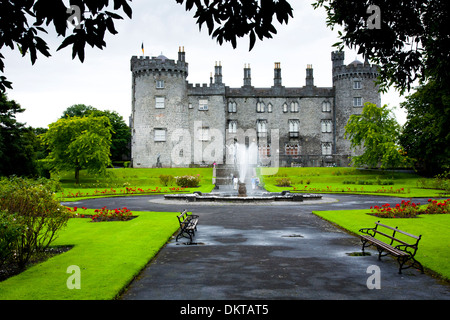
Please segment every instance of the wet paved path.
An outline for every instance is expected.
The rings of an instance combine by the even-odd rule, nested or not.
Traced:
[[[127,206],[131,210],[162,211],[179,212],[185,208],[201,216],[194,245],[183,244],[188,240],[180,239],[178,243],[172,240],[160,251],[156,257],[142,272],[122,296],[122,300],[200,300],[319,299],[389,299],[428,300],[450,298],[449,286],[438,282],[428,274],[424,275],[413,269],[404,270],[399,276],[397,262],[391,257],[385,257],[380,263],[374,251],[371,256],[350,256],[349,253],[360,252],[360,242],[358,237],[349,234],[312,214],[312,210],[337,210],[367,208],[376,205],[401,203],[402,198],[348,195],[322,195],[329,201],[293,204],[257,205],[198,204],[165,202],[162,196],[146,196],[96,199],[81,201],[71,204],[95,208],[106,205],[110,208]],[[374,265],[380,268],[380,289],[368,289],[367,282],[372,273],[368,273],[368,267]],[[415,202],[425,203],[427,199],[415,199]]]

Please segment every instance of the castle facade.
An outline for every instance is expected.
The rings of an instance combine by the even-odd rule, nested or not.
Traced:
[[[332,52],[332,87],[318,87],[314,86],[313,67],[307,64],[305,86],[285,87],[282,83],[280,63],[275,63],[273,85],[262,89],[252,86],[250,65],[245,65],[243,72],[243,83],[241,87],[230,88],[222,82],[222,66],[217,62],[208,84],[192,84],[187,81],[188,69],[184,48],[180,48],[176,62],[162,55],[150,58],[133,56],[131,60],[132,84],[132,113],[131,118],[132,140],[132,168],[168,167],[187,167],[195,165],[228,164],[235,162],[238,144],[256,149],[255,163],[262,166],[348,166],[352,154],[349,141],[344,138],[345,126],[351,114],[360,114],[366,101],[380,105],[380,95],[375,82],[378,75],[378,66],[356,60],[346,65],[343,52]]]

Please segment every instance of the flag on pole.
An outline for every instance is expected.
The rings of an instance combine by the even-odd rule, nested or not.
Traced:
[[[142,41],[141,47],[143,55],[144,55],[144,45]]]

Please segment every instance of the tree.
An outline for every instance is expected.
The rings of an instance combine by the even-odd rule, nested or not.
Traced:
[[[418,88],[415,93],[409,95],[401,105],[407,112],[407,119],[400,137],[400,143],[406,152],[412,157],[416,159],[416,167],[425,174],[430,175],[438,174],[450,168],[450,131],[448,128],[450,121],[450,94],[434,81],[431,81],[426,84]]]
[[[327,25],[332,28],[340,25],[344,29],[338,32],[340,41],[334,45],[342,49],[344,45],[355,49],[366,58],[380,65],[380,81],[381,89],[386,90],[393,84],[402,94],[413,87],[417,81],[424,83],[431,77],[448,88],[450,81],[450,58],[448,49],[450,45],[450,39],[448,26],[450,22],[450,6],[448,0],[400,0],[396,1],[384,0],[364,0],[358,1],[336,0],[318,0],[313,4],[314,8],[323,7],[327,13]]]
[[[13,100],[8,100],[5,94],[0,93],[0,175],[8,176],[12,175],[27,176],[37,174],[36,163],[36,153],[39,146],[36,136],[31,128],[26,128],[24,124],[16,121],[16,114],[26,111],[20,105]]]
[[[123,156],[129,156],[129,145],[131,137],[131,133],[130,129],[122,117],[117,112],[108,110],[102,111],[95,108],[91,106],[87,106],[83,104],[76,104],[66,109],[63,113],[62,118],[67,118],[75,116],[81,117],[90,115],[95,116],[105,116],[109,118],[112,127],[111,146],[111,157],[112,161],[118,161],[122,160]]]
[[[81,117],[89,115],[89,113],[97,109],[91,106],[87,106],[83,104],[76,104],[67,108],[63,113],[63,114],[61,118],[68,118],[76,116]]]
[[[197,23],[200,29],[205,23],[211,36],[216,39],[221,46],[223,41],[232,43],[234,49],[237,45],[237,37],[239,38],[248,35],[250,40],[249,51],[253,48],[257,36],[261,41],[265,38],[272,38],[272,34],[276,34],[277,32],[273,24],[273,16],[275,15],[279,23],[288,23],[289,17],[293,17],[292,8],[287,0],[237,0],[231,1],[211,0],[175,0],[180,4],[185,3],[186,10],[189,11],[195,6],[196,10],[194,18],[197,18]]]
[[[1,0],[0,5],[0,49],[6,46],[14,50],[16,45],[23,57],[29,53],[32,64],[36,62],[38,52],[47,57],[51,56],[46,42],[42,39],[40,35],[47,32],[46,28],[52,25],[58,37],[62,37],[62,42],[57,51],[68,46],[72,46],[72,58],[78,57],[82,63],[85,57],[84,52],[85,44],[102,49],[106,46],[104,39],[106,31],[112,34],[116,34],[114,20],[123,19],[120,15],[108,10],[109,0],[92,1],[82,0],[70,0],[70,7],[67,8],[64,0]],[[132,9],[127,2],[132,0],[113,0],[113,10],[117,11],[121,8],[130,19],[132,15]],[[12,88],[11,82],[7,81],[4,76],[0,76],[0,92],[4,92],[6,88]],[[0,52],[0,72],[4,73],[4,57]],[[66,34],[68,30],[72,30],[70,34]]]
[[[89,173],[98,174],[102,174],[106,172],[106,168],[111,164],[110,156],[111,134],[111,125],[108,118],[104,116],[100,117],[89,116],[87,117],[76,117],[59,119],[58,121],[49,125],[48,131],[40,136],[48,148],[50,152],[48,156],[45,160],[47,164],[51,169],[56,171],[67,170],[74,170],[76,183],[79,184],[79,174],[81,169],[87,169]]]
[[[366,165],[370,167],[377,167],[379,164],[382,169],[393,167],[406,167],[410,165],[410,159],[406,156],[401,148],[397,143],[401,128],[386,105],[379,107],[375,104],[366,102],[360,115],[351,115],[345,129],[345,137],[350,140],[352,149],[365,148],[361,155],[352,157],[352,164],[356,166],[361,166]]]

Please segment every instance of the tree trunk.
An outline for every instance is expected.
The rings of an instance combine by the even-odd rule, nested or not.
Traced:
[[[79,184],[79,181],[80,169],[81,168],[77,167],[75,169],[75,183],[78,184]]]

